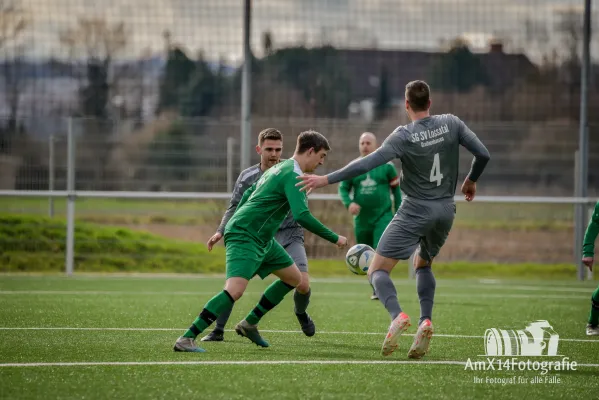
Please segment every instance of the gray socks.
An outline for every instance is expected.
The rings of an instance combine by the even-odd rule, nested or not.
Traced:
[[[295,311],[296,314],[301,314],[305,313],[310,301],[311,292],[311,288],[306,294],[302,294],[296,289],[294,293]]]
[[[431,267],[431,266],[416,268],[415,272],[416,276],[417,292],[419,297],[421,310],[420,315],[419,325],[426,319],[432,320],[432,313],[436,283]]]
[[[229,307],[220,314],[216,320],[216,326],[214,330],[217,331],[224,332],[225,326],[232,312],[233,304]]]
[[[396,289],[387,271],[381,270],[377,270],[372,273],[370,277],[370,282],[374,288],[377,295],[382,304],[383,304],[389,313],[393,321],[402,311],[398,301]]]

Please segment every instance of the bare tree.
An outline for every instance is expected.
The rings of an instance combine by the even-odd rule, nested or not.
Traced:
[[[569,111],[571,119],[577,119],[579,112],[579,100],[578,95],[581,82],[581,55],[583,43],[583,14],[581,9],[573,7],[556,10],[556,19],[555,30],[558,34],[564,50],[563,61],[561,67],[561,71],[563,79],[568,88],[569,98]],[[591,30],[591,32],[596,31],[596,25]]]
[[[110,25],[104,19],[93,18],[80,18],[76,26],[61,32],[58,39],[68,50],[71,59],[84,58],[86,63],[85,74],[86,83],[80,90],[82,109],[82,114],[102,118],[106,117],[111,85],[109,83],[111,68],[115,56],[127,47],[129,34],[123,22]],[[113,81],[119,77],[112,77]]]
[[[25,87],[25,78],[23,72],[25,45],[23,39],[23,35],[29,23],[26,13],[17,2],[8,0],[0,0],[0,48],[4,61],[1,72],[4,85],[4,96],[9,109],[9,115],[7,127],[9,132],[16,132],[19,106],[21,95]]]
[[[88,179],[94,183],[94,188],[105,189],[111,189],[112,182],[116,179],[114,175],[118,167],[107,165],[111,155],[118,143],[119,121],[123,104],[122,97],[115,93],[119,77],[113,65],[115,58],[127,47],[129,35],[124,23],[109,24],[103,18],[78,18],[76,26],[59,33],[59,41],[65,46],[72,61],[83,58],[85,64],[84,68],[77,68],[80,78],[85,82],[80,84],[79,93],[80,115],[87,117],[82,123],[82,128],[87,137],[86,141],[87,145],[84,151],[79,152],[80,156],[85,158],[86,165],[90,167],[88,171]],[[114,118],[112,122],[107,119],[111,113]]]

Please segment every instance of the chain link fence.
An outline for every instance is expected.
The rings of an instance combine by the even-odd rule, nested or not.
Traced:
[[[404,107],[404,87],[409,80],[424,79],[432,86],[433,113],[454,113],[466,122],[488,146],[493,158],[479,185],[480,195],[573,196],[579,131],[583,2],[574,0],[507,0],[494,2],[470,0],[384,1],[326,1],[256,0],[251,2],[251,146],[262,128],[275,127],[284,133],[284,157],[291,157],[297,135],[306,128],[320,131],[328,137],[333,148],[321,173],[341,167],[358,156],[357,141],[362,131],[374,132],[380,143],[396,126],[407,123]],[[65,190],[67,178],[67,132],[71,129],[75,138],[75,189],[96,191],[227,192],[240,170],[242,112],[243,2],[228,0],[195,2],[119,1],[80,2],[72,0],[0,0],[0,190]],[[573,253],[573,205],[550,205],[460,204],[456,226],[442,256],[445,260],[570,263]],[[77,200],[77,221],[153,234],[179,241],[204,242],[214,230],[227,205],[225,200],[177,201]],[[599,196],[599,113],[599,86],[597,10],[593,9],[589,95],[589,196]],[[29,226],[37,227],[43,214],[60,221],[66,213],[64,200],[1,198],[3,214],[26,216]],[[315,201],[310,204],[315,214],[340,232],[353,238],[351,218],[338,202]],[[41,247],[48,254],[64,248],[64,236],[21,236],[7,238],[8,249]],[[306,241],[310,256],[319,258],[339,255],[308,233]],[[123,235],[122,241],[137,244],[126,251],[142,253],[138,247],[154,239]],[[105,232],[96,239],[82,234],[79,240],[116,245]],[[471,158],[465,151],[461,158],[461,178],[466,174]],[[93,256],[97,248],[81,247],[77,257]],[[5,219],[0,225],[9,236],[11,222]],[[322,192],[336,193],[336,186]],[[259,162],[252,151],[251,163]]]

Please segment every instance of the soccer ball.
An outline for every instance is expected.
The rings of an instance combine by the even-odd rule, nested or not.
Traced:
[[[370,264],[373,258],[375,253],[374,249],[367,245],[363,244],[357,244],[350,248],[346,255],[346,264],[349,270],[353,273],[357,275],[366,275]]]

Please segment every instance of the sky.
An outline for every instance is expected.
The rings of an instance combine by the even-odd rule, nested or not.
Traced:
[[[530,19],[538,26],[546,28],[552,45],[563,48],[555,31],[556,12],[572,7],[582,11],[582,0],[254,0],[252,10],[252,46],[256,54],[261,55],[261,33],[267,30],[272,32],[275,46],[302,43],[314,45],[326,42],[343,47],[377,47],[383,49],[407,48],[438,51],[441,42],[462,35],[472,39],[475,47],[484,47],[487,39],[493,35],[505,40],[506,51],[525,52],[533,59],[538,59],[541,48],[548,48],[525,42],[524,20]],[[0,4],[10,1],[20,2],[31,22],[24,39],[28,47],[28,53],[37,57],[66,56],[65,48],[58,41],[59,32],[74,27],[79,17],[102,18],[111,23],[124,22],[131,33],[127,48],[118,56],[128,58],[138,58],[147,49],[154,53],[160,52],[164,47],[163,31],[170,30],[173,41],[183,46],[193,55],[202,49],[207,58],[215,60],[222,56],[231,63],[238,63],[242,56],[243,0],[0,0]],[[592,55],[599,59],[598,34],[592,39]],[[599,22],[599,5],[595,1],[594,19]]]

